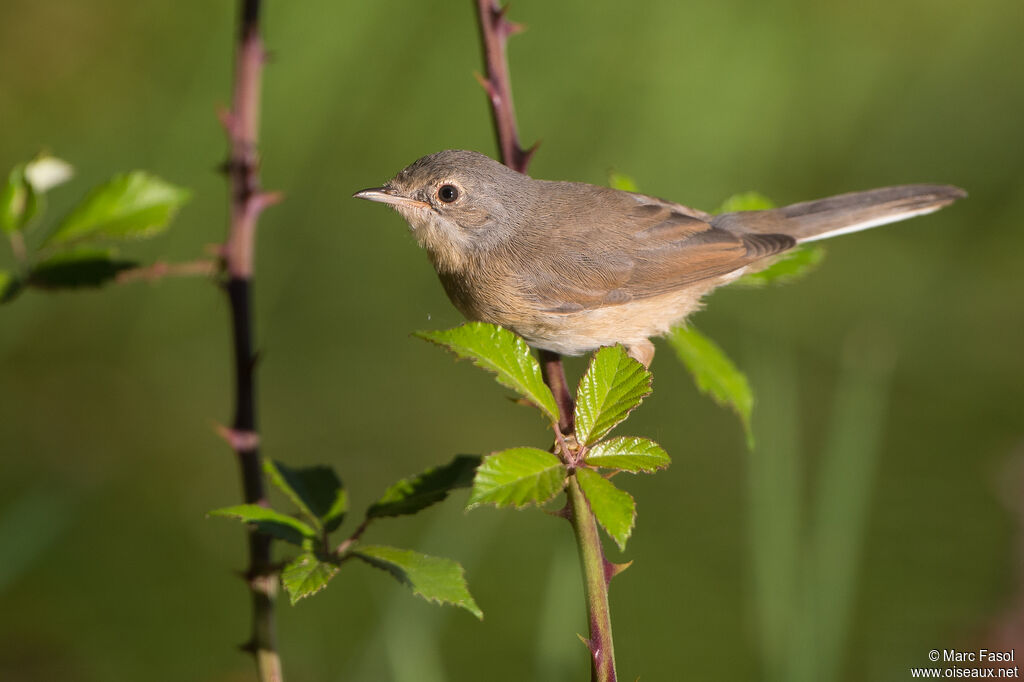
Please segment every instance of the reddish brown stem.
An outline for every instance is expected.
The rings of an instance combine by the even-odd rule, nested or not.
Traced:
[[[508,37],[522,30],[520,25],[509,21],[506,16],[507,7],[502,7],[497,0],[477,0],[476,5],[483,55],[486,68],[486,76],[479,79],[489,98],[502,163],[524,174],[536,148],[536,144],[526,150],[520,144],[511,90],[506,47]],[[554,352],[540,351],[544,379],[555,395],[560,411],[559,428],[564,436],[573,432],[573,402],[567,386],[560,356]]]
[[[524,174],[537,145],[526,151],[520,146],[513,103],[507,62],[506,45],[508,37],[522,30],[520,25],[507,21],[505,8],[496,0],[477,0],[476,5],[486,69],[486,78],[479,79],[490,100],[495,129],[499,144],[502,163]]]
[[[151,265],[133,268],[119,272],[116,277],[116,283],[126,283],[140,281],[153,282],[168,277],[211,276],[217,272],[217,264],[214,260],[201,259],[193,261],[177,263],[170,263],[159,261],[155,262]]]
[[[564,437],[574,432],[574,405],[568,387],[560,354],[545,350],[539,350],[542,374],[545,382],[551,389],[554,394],[559,410],[559,429]]]
[[[270,202],[270,196],[260,191],[258,144],[261,81],[264,62],[264,49],[259,25],[261,0],[239,0],[240,21],[235,66],[232,109],[221,114],[231,150],[225,168],[230,188],[230,226],[222,254],[223,268],[227,276],[225,287],[230,306],[235,372],[235,410],[231,431],[244,436],[230,440],[237,455],[241,473],[244,502],[267,505],[266,489],[259,455],[254,372],[256,359],[254,351],[251,294],[256,226],[259,214]],[[246,575],[253,602],[253,621],[251,638],[242,648],[254,654],[260,682],[280,682],[283,678],[276,646],[274,604],[277,588],[276,568],[271,561],[271,537],[250,528],[249,533],[249,564]]]
[[[574,476],[569,477],[567,510],[564,515],[572,524],[580,554],[587,603],[590,637],[586,642],[591,654],[592,682],[615,682],[616,677],[610,612],[608,606],[608,583],[616,570],[605,560],[595,518]],[[507,38],[520,30],[519,26],[508,21],[505,16],[505,9],[495,0],[477,0],[476,4],[487,75],[480,80],[489,97],[503,163],[524,174],[536,145],[524,151],[519,142],[507,64],[506,48]],[[564,450],[564,437],[574,433],[573,401],[567,384],[561,359],[557,353],[541,350],[539,354],[544,381],[553,391],[559,408],[560,416],[556,440]],[[563,457],[569,457],[569,452],[562,452]]]

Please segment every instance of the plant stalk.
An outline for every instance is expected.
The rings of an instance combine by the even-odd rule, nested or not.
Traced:
[[[575,534],[583,573],[590,637],[586,642],[591,654],[591,678],[593,682],[614,682],[616,678],[611,620],[608,598],[608,587],[613,571],[604,556],[596,520],[574,474],[573,474],[569,479],[567,490],[569,518]]]
[[[258,145],[261,81],[265,55],[259,24],[261,0],[239,0],[240,18],[231,111],[221,114],[231,150],[225,167],[230,189],[230,226],[222,254],[222,266],[227,276],[224,284],[230,307],[235,373],[235,411],[228,439],[237,456],[241,473],[244,502],[267,505],[266,489],[259,453],[254,372],[256,362],[253,337],[251,285],[253,271],[255,234],[259,214],[272,200],[260,190]],[[254,656],[259,682],[281,682],[283,678],[275,637],[274,602],[277,590],[277,575],[271,559],[271,537],[250,528],[248,532],[249,564],[245,575],[252,596],[253,618],[251,638],[242,648]]]
[[[610,614],[608,603],[608,584],[614,572],[604,557],[596,520],[574,476],[569,477],[566,514],[572,524],[577,541],[585,580],[590,637],[587,643],[592,655],[592,681],[597,682],[613,682],[616,678]],[[505,18],[506,9],[496,0],[476,0],[476,5],[486,76],[479,79],[489,98],[502,163],[524,174],[537,145],[525,150],[520,146],[512,98],[506,48],[508,37],[520,31],[521,27]],[[560,415],[558,428],[563,437],[574,434],[573,400],[569,391],[560,354],[543,350],[539,352],[543,378],[555,396]],[[571,453],[563,452],[562,457],[569,457]]]

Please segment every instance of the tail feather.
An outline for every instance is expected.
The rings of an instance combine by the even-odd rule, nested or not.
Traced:
[[[807,242],[853,232],[934,212],[967,195],[965,191],[955,186],[919,184],[889,187],[840,195],[824,199],[799,203],[771,210],[729,213],[716,216],[713,225],[736,232],[771,233],[790,235],[799,242]]]

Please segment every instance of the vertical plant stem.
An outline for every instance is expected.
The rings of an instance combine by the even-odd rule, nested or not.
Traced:
[[[481,35],[483,54],[486,67],[486,78],[479,79],[489,97],[502,163],[523,174],[537,145],[526,151],[520,146],[512,97],[507,61],[506,45],[508,37],[522,30],[520,25],[510,22],[505,16],[507,7],[502,7],[497,0],[475,0]]]
[[[569,515],[577,540],[586,596],[590,635],[586,643],[591,652],[592,681],[597,682],[614,682],[616,678],[611,622],[608,598],[608,585],[613,573],[610,566],[604,557],[596,520],[574,474],[570,476],[567,488]]]
[[[613,682],[616,678],[610,614],[608,603],[608,584],[614,572],[604,557],[596,520],[574,476],[570,476],[567,491],[568,498],[566,515],[572,523],[578,546],[584,575],[590,636],[587,642],[592,658],[592,679],[596,682]],[[489,97],[502,163],[524,174],[537,145],[524,151],[519,141],[510,84],[506,47],[508,37],[520,31],[521,27],[506,18],[506,7],[502,7],[497,0],[475,0],[487,76],[478,78]],[[565,437],[574,433],[573,400],[569,391],[561,358],[557,353],[543,350],[539,353],[544,381],[552,389],[559,407],[560,416],[558,428]]]
[[[563,435],[568,435],[574,432],[574,407],[573,400],[569,392],[563,366],[560,355],[551,351],[541,350],[539,354],[543,379],[551,389],[556,399],[559,410],[559,429]]]
[[[265,54],[259,26],[261,0],[239,0],[240,20],[236,57],[232,109],[221,115],[230,147],[226,168],[230,189],[230,225],[223,251],[223,265],[226,275],[225,287],[230,307],[235,371],[235,411],[228,440],[238,457],[245,503],[267,504],[265,484],[259,455],[254,373],[256,360],[253,337],[251,286],[253,272],[255,232],[259,213],[275,199],[260,190],[258,144],[261,80]],[[260,682],[280,682],[283,678],[275,637],[274,604],[277,588],[276,570],[271,561],[271,536],[249,529],[249,565],[245,573],[252,597],[253,620],[251,637],[243,648],[254,655]]]

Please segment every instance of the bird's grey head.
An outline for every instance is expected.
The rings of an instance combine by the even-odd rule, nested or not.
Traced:
[[[460,270],[470,254],[497,247],[506,242],[528,210],[532,199],[531,179],[477,152],[462,150],[447,150],[423,157],[400,172],[384,186],[356,192],[355,197],[389,204],[405,218],[420,244],[427,249],[438,268],[454,272]]]

